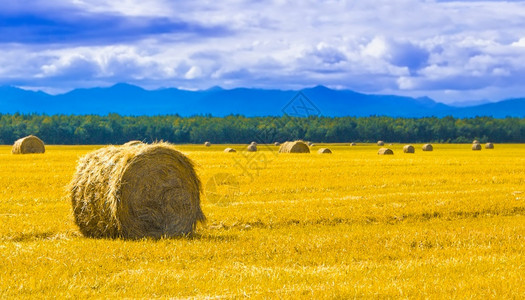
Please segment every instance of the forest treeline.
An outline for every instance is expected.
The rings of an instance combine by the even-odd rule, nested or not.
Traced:
[[[320,117],[300,118],[287,116],[277,117],[252,117],[236,116],[219,117],[205,116],[183,117],[174,115],[158,116],[123,116],[111,114],[105,116],[93,115],[74,115],[0,114],[0,144],[11,144],[17,139],[31,134],[39,136],[46,144],[119,144],[132,140],[141,140],[147,142],[163,140],[174,143],[200,143],[207,141],[214,143],[247,143],[254,141],[261,143],[270,143],[298,139],[320,142],[374,142],[381,139],[390,142],[447,142],[454,143],[471,142],[474,138],[483,141],[517,143],[525,142],[525,118],[512,118],[498,119],[487,117],[481,117],[461,119],[450,117],[438,118],[434,117],[424,118],[360,117]]]

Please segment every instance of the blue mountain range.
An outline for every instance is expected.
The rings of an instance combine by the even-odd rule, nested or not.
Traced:
[[[280,116],[284,114],[299,116],[357,116],[427,117],[432,116],[440,117],[447,116],[461,117],[490,116],[497,118],[514,117],[525,118],[525,98],[504,100],[499,102],[465,107],[456,107],[443,104],[426,97],[415,98],[391,95],[382,95],[364,94],[349,90],[335,90],[322,86],[297,90],[279,90],[246,88],[224,89],[216,87],[207,90],[191,91],[171,88],[148,90],[129,84],[120,83],[110,87],[102,88],[76,89],[64,94],[52,95],[39,91],[31,91],[9,86],[0,87],[0,113],[77,114],[90,114],[105,115],[111,113],[117,113],[123,115],[179,115],[183,116],[204,115],[223,116],[235,114],[250,116]]]

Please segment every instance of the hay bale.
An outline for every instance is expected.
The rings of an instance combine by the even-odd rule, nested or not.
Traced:
[[[378,155],[392,155],[394,154],[392,150],[388,148],[380,148],[378,152]]]
[[[188,234],[193,231],[198,221],[204,221],[205,217],[200,206],[200,196],[201,184],[191,160],[167,143],[137,145],[132,147],[109,146],[87,154],[79,160],[75,174],[70,184],[70,197],[76,224],[84,236],[102,238],[123,238],[136,239],[145,237],[162,238]]]
[[[308,142],[307,143],[308,146],[312,146],[313,144],[314,143],[310,141]]]
[[[230,153],[234,153],[237,151],[235,149],[231,148],[228,148],[224,149],[224,152]]]
[[[481,145],[478,143],[476,143],[472,145],[472,150],[477,151],[482,149]]]
[[[353,142],[349,145],[352,146],[356,146],[356,144],[357,143]]]
[[[207,147],[210,147],[211,145],[212,144],[208,141],[207,141],[203,144]]]
[[[384,146],[384,141],[378,141],[377,144],[379,146]]]
[[[274,142],[275,147],[276,146],[279,146],[281,144],[278,142]]]
[[[12,154],[22,154],[41,153],[45,153],[45,147],[43,141],[37,137],[32,135],[29,135],[29,136],[16,140],[12,148]]]
[[[134,140],[127,142],[122,145],[124,146],[132,146],[144,144],[142,141]]]
[[[317,151],[319,155],[320,154],[332,154],[332,151],[328,148],[322,148]]]
[[[478,144],[481,143],[477,140],[475,140],[471,143],[474,144]]]
[[[249,144],[252,145],[258,146],[256,145],[258,145],[257,142],[253,141]]]
[[[406,153],[415,153],[415,148],[411,145],[405,145],[403,148],[403,152]]]
[[[313,147],[317,146],[313,143],[312,143],[308,146]]]
[[[494,147],[493,143],[489,143],[491,142],[485,144],[485,149],[494,149]]]
[[[422,150],[425,151],[433,151],[433,146],[430,144],[426,144],[422,146]]]
[[[257,150],[257,145],[253,144],[249,144],[251,145],[247,146],[247,151],[252,152],[256,152]]]
[[[305,142],[299,140],[297,141],[290,142],[290,141],[284,143],[280,146],[279,153],[310,153],[310,150],[308,146]]]

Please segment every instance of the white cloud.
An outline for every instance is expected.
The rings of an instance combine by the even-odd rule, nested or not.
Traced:
[[[125,81],[152,87],[180,85],[190,88],[206,88],[213,85],[276,88],[297,88],[319,84],[368,92],[396,91],[418,95],[441,95],[443,101],[450,101],[445,97],[468,98],[480,91],[488,93],[484,98],[497,98],[509,92],[525,95],[525,89],[518,80],[525,72],[523,48],[525,44],[525,2],[479,1],[380,0],[372,1],[328,0],[320,1],[308,0],[299,2],[290,0],[252,1],[227,0],[219,2],[207,1],[129,0],[116,2],[97,0],[53,1],[50,9],[78,9],[90,14],[113,14],[132,17],[150,17],[182,23],[190,28],[201,25],[205,28],[225,28],[225,34],[210,34],[204,29],[195,30],[192,35],[167,30],[155,31],[155,19],[149,25],[154,34],[102,45],[52,44],[31,45],[3,43],[0,58],[0,84],[47,86],[51,89],[63,87],[71,88],[104,82],[108,84]],[[18,1],[8,0],[6,11],[25,9]],[[34,1],[34,10],[44,9],[46,1]]]

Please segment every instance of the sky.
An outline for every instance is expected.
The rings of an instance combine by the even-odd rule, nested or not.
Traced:
[[[484,99],[492,101],[525,96],[525,1],[353,0],[299,0],[225,0],[221,1],[201,0],[122,0],[118,1],[96,0],[2,0],[0,11],[0,85],[9,85],[56,94],[79,88],[106,86],[124,82],[150,89],[173,87],[192,90],[220,86],[224,88],[242,87],[272,89],[298,89],[320,85],[336,89],[349,89],[364,93],[404,95],[417,97],[428,96],[443,103],[458,103]]]

